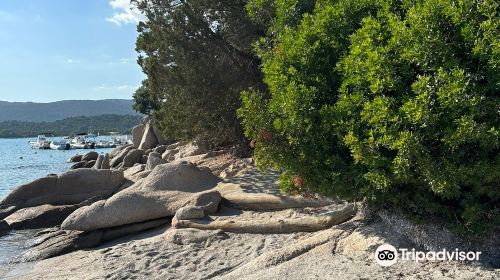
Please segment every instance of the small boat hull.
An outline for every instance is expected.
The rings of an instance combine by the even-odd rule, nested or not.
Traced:
[[[50,146],[48,145],[46,145],[38,143],[32,143],[31,146],[32,149],[50,149]]]
[[[73,143],[72,145],[71,143],[71,148],[76,149],[89,149],[89,145],[82,143]]]
[[[69,150],[71,147],[69,143],[63,143],[51,142],[50,145],[50,149],[57,150]]]

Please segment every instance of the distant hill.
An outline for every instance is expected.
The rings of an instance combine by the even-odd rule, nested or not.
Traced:
[[[86,117],[73,117],[52,122],[35,122],[13,121],[8,121],[0,122],[0,138],[34,137],[39,134],[51,133],[55,136],[67,136],[84,132],[99,133],[103,134],[109,132],[118,132],[123,134],[130,133],[132,127],[138,124],[142,116],[138,115],[115,115],[105,114],[107,115],[102,115]]]
[[[0,101],[0,121],[7,121],[11,120],[39,122],[60,120],[71,117],[84,116],[92,116],[105,114],[128,115],[139,115],[132,108],[132,100],[118,99],[108,99],[104,100],[69,100],[46,103],[22,102],[12,102]]]

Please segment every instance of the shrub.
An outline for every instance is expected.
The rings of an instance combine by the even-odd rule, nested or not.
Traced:
[[[285,17],[297,18],[297,12],[282,13],[282,9],[299,6],[300,1],[274,1],[275,17],[269,24],[269,35],[257,43],[257,50],[263,62],[264,79],[269,88],[269,96],[253,90],[242,94],[243,106],[239,112],[244,124],[246,135],[255,141],[255,156],[260,166],[271,166],[282,170],[281,185],[285,191],[296,191],[298,177],[308,190],[349,199],[367,198],[370,203],[397,206],[421,218],[430,214],[455,222],[458,228],[476,231],[499,224],[500,170],[499,141],[499,69],[500,53],[498,5],[495,1],[481,0],[364,1],[338,0],[334,1],[315,1],[315,8],[309,13],[301,13],[299,21],[290,21]],[[271,134],[273,139],[261,140],[262,131]],[[253,2],[252,11],[258,14],[258,6]]]

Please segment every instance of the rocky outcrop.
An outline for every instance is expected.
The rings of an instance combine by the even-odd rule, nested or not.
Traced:
[[[5,222],[8,224],[10,229],[14,229],[18,230],[20,229],[37,228],[50,227],[58,225],[70,214],[78,208],[72,205],[57,206],[46,204],[40,206],[24,208],[17,211],[6,218],[5,217]]]
[[[110,166],[115,168],[123,162],[123,160],[128,153],[129,152],[134,149],[136,149],[132,146],[128,146],[124,148],[114,157],[113,157],[110,163]]]
[[[86,165],[86,162],[82,161],[77,163],[76,163],[72,165],[69,169],[72,170],[82,168]]]
[[[140,125],[134,126],[132,129],[132,136],[133,146],[137,148],[139,147],[145,130],[145,125],[141,124]]]
[[[115,157],[121,153],[122,151],[128,147],[134,146],[131,144],[124,144],[126,145],[122,145],[115,148],[111,151],[109,155],[110,159]]]
[[[153,125],[151,122],[148,122],[145,127],[144,133],[143,136],[139,145],[139,149],[144,150],[146,150],[151,149],[156,147],[158,143],[158,141],[154,132]]]
[[[133,183],[128,185],[127,187],[129,187],[140,180],[146,178],[152,172],[149,170],[145,170],[145,164],[139,164],[127,169],[124,173],[125,179]],[[124,189],[123,186],[120,190]]]
[[[10,231],[10,228],[6,221],[0,220],[0,236],[9,231]]]
[[[178,159],[199,155],[200,155],[207,152],[207,150],[196,144],[192,142],[186,145],[182,146],[179,147],[179,154],[178,152],[175,156],[176,161]]]
[[[162,153],[162,157],[164,161],[171,162],[176,160],[183,159],[196,156],[201,155],[207,152],[207,150],[194,143],[189,143],[185,144],[181,142],[178,142],[173,144],[167,145],[164,152]]]
[[[106,153],[103,158],[100,168],[101,169],[110,169],[110,158],[109,154]]]
[[[176,213],[173,219],[182,220],[200,219],[205,217],[205,214],[203,208],[198,206],[185,206],[176,211]]]
[[[220,180],[217,176],[213,175],[208,168],[200,168],[191,163],[183,161],[178,161],[176,162],[159,165],[137,189],[151,190],[156,191],[156,190],[167,191],[178,191],[194,193],[212,189]]]
[[[147,178],[147,176],[149,176],[151,172],[150,170],[145,170],[143,171],[138,173],[132,176],[131,181],[133,182],[137,182],[142,179]]]
[[[16,210],[22,208],[38,206],[46,204],[59,205],[64,205],[77,204],[93,197],[99,196],[108,197],[114,193],[124,182],[123,172],[107,170],[82,169],[67,171],[58,175],[52,175],[38,179],[27,184],[15,188],[8,196],[4,198],[0,204],[1,208],[14,206]]]
[[[162,158],[162,155],[159,153],[153,152],[149,154],[148,157],[145,170],[152,170],[158,165],[166,163]]]
[[[211,190],[221,180],[206,169],[200,169],[192,164],[185,162],[177,162],[157,166],[149,175],[132,186],[114,195],[105,201],[97,202],[89,206],[81,208],[71,214],[63,223],[61,228],[71,230],[91,231],[97,229],[106,228],[171,216],[174,216],[177,210],[182,207],[188,205],[201,206],[208,214],[216,211],[221,198],[217,191]]]
[[[174,216],[177,210],[186,205],[218,205],[221,198],[219,193],[215,191],[208,191],[197,193],[190,193],[175,191],[159,191],[155,192],[139,191],[134,191],[134,186],[131,186],[105,201],[100,201],[88,206],[80,208],[74,212],[62,223],[61,228],[67,230],[90,231],[124,225],[132,223],[148,221],[149,220]],[[127,216],[122,214],[127,212]]]
[[[91,204],[103,198],[104,197],[95,197],[75,205],[63,205],[57,206],[48,204],[21,209],[8,216],[5,221],[9,226],[9,228],[18,230],[23,229],[46,228],[60,225],[73,211],[83,206]]]
[[[104,155],[99,155],[93,167],[95,169],[101,169],[102,165],[102,162],[104,158]]]
[[[131,149],[124,158],[122,167],[124,168],[131,167],[136,163],[140,163],[141,159],[144,154],[144,151],[139,149]]]
[[[68,161],[69,162],[74,163],[81,162],[82,160],[83,155],[75,155],[71,157]]]
[[[140,165],[136,165],[124,171],[124,175],[125,179],[135,182],[134,177],[136,174],[140,173],[145,170],[145,165],[143,164],[138,164]]]
[[[93,160],[86,162],[84,166],[82,167],[85,168],[93,168],[96,162],[96,160]]]
[[[161,155],[162,154],[166,151],[168,146],[166,145],[159,145],[161,146],[156,146],[158,147],[154,148],[152,152],[153,152],[157,153]]]
[[[165,139],[161,131],[157,126],[157,121],[149,117],[142,120],[140,125],[136,126],[132,129],[133,143],[134,147],[147,151],[154,148],[158,145],[165,145],[169,143],[169,141]],[[148,152],[145,153],[148,154]]]
[[[12,206],[2,206],[0,203],[0,220],[1,220],[8,216],[14,212],[16,211],[16,207],[11,205]]]
[[[98,160],[97,159],[99,155],[97,152],[93,151],[89,152],[87,154],[83,155],[81,161],[86,161],[86,162],[94,160]]]
[[[167,162],[170,162],[175,161],[176,157],[176,156],[179,152],[179,148],[174,148],[172,149],[167,149],[162,155],[162,159]]]

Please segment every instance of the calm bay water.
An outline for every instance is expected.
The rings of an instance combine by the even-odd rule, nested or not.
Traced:
[[[51,150],[43,150],[31,149],[29,141],[35,139],[23,138],[17,139],[0,139],[0,201],[15,187],[26,183],[51,173],[59,173],[68,169],[72,165],[66,161],[73,155],[86,153],[91,150],[69,150],[65,151]],[[38,230],[28,230],[26,231],[14,231],[0,237],[0,278],[11,275],[12,270],[19,269],[19,266],[9,264],[11,260],[20,254],[24,251],[25,244]],[[112,149],[99,149],[95,151],[103,154],[108,152]]]

